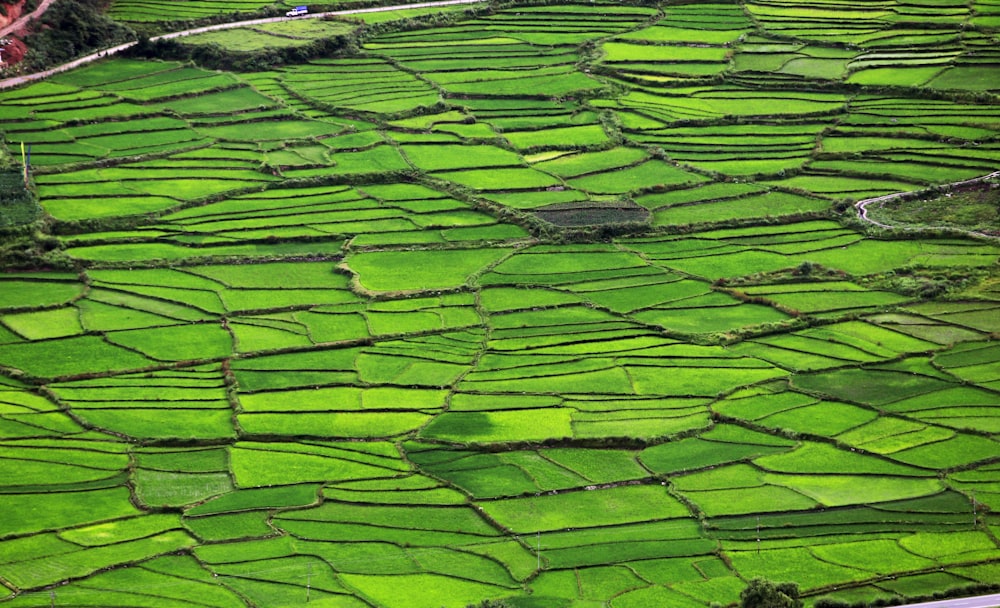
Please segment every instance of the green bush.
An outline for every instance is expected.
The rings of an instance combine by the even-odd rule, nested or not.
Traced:
[[[774,583],[766,579],[758,577],[751,580],[740,595],[740,608],[802,608],[803,603],[799,597],[798,585],[794,583]]]

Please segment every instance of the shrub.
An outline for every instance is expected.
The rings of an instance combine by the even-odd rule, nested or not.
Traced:
[[[799,597],[798,585],[794,583],[774,583],[766,579],[757,577],[751,580],[740,595],[740,608],[802,608],[803,603]]]

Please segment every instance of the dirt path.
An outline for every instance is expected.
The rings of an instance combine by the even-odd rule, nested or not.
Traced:
[[[0,38],[4,37],[23,28],[27,24],[29,20],[39,18],[55,0],[43,0],[39,6],[31,13],[23,15],[16,20],[5,27],[0,29]]]
[[[880,207],[889,201],[902,197],[915,195],[911,192],[901,192],[863,200],[859,201],[854,205],[858,212],[860,218],[864,221],[886,229],[894,229],[896,227],[876,221],[868,216],[868,207],[873,204],[877,204]],[[995,171],[987,175],[944,185],[950,188],[960,187],[984,182],[994,178],[1000,176],[1000,171]],[[900,228],[904,230],[913,230],[956,229],[949,227],[936,227],[930,226],[919,228]],[[995,236],[973,231],[964,231],[971,235],[989,238],[999,238]]]
[[[424,2],[411,4],[327,12],[311,14],[295,17],[277,17],[242,21],[208,26],[150,37],[151,41],[181,37],[200,33],[276,22],[333,16],[340,16],[421,8],[432,8],[456,5],[481,3],[486,0],[445,0],[436,2]],[[0,80],[0,89],[15,87],[29,82],[43,79],[58,73],[66,71],[111,55],[116,54],[137,44],[136,42],[129,42],[85,56],[46,71]],[[43,0],[43,4],[32,15],[38,14],[54,0]]]

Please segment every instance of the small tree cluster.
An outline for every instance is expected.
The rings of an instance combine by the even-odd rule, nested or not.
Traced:
[[[799,596],[799,590],[796,583],[775,583],[763,578],[753,578],[741,593],[740,598],[740,608],[802,608],[803,603]]]
[[[486,599],[477,604],[468,604],[465,608],[509,608],[509,604],[502,600],[492,599]]]

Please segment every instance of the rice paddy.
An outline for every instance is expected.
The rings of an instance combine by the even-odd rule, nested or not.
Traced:
[[[651,7],[616,3],[521,5],[367,34],[357,52],[238,75],[160,60],[112,59],[0,94],[4,154],[28,143],[51,256],[62,270],[3,268],[0,286],[0,606],[240,606],[459,607],[501,598],[513,606],[708,606],[735,604],[746,581],[756,576],[799,583],[806,600],[893,601],[1000,582],[1000,465],[999,291],[996,240],[947,232],[872,231],[856,222],[851,200],[954,182],[997,170],[1000,109],[996,102],[996,11],[988,4],[797,5],[751,0]],[[320,35],[297,23],[211,42],[252,50],[271,37]],[[172,19],[259,8],[261,3],[184,2]],[[117,0],[110,14],[134,22],[163,19],[162,5]],[[905,199],[884,210],[919,226]],[[997,228],[980,214],[971,226],[988,233]]]

